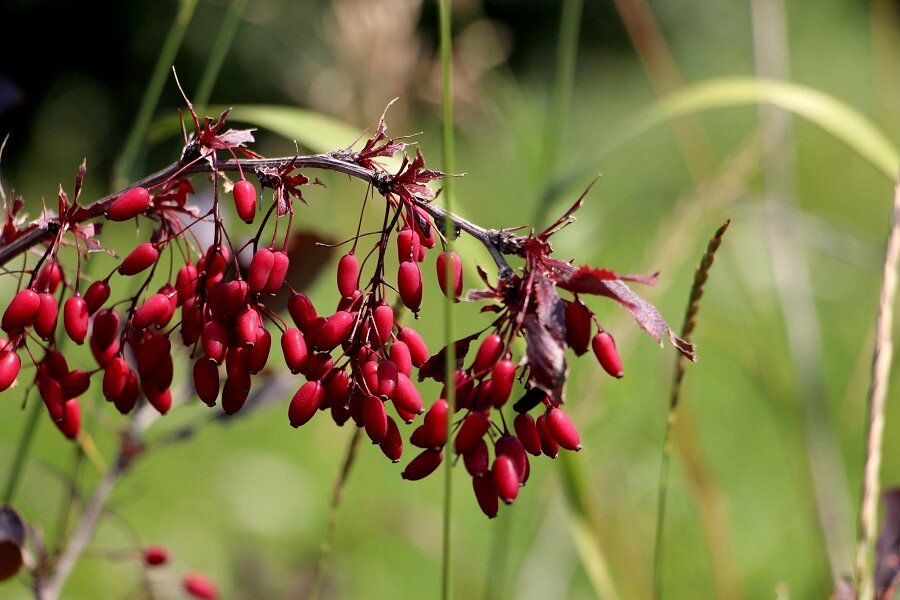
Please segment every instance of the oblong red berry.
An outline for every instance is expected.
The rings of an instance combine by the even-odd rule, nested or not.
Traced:
[[[33,326],[34,330],[43,340],[49,340],[53,338],[56,329],[58,317],[58,304],[54,295],[48,292],[39,294],[40,303],[38,312],[34,315]]]
[[[233,415],[240,411],[247,399],[249,394],[249,378],[240,378],[238,379],[227,377],[222,389],[222,408],[226,415]]]
[[[329,351],[335,348],[343,342],[350,334],[353,328],[355,318],[352,313],[345,311],[338,311],[326,320],[324,324],[315,337],[316,347],[324,351]]]
[[[322,384],[318,381],[309,381],[300,387],[293,397],[289,407],[289,420],[292,427],[299,427],[306,423],[314,416],[320,405],[323,399],[324,391]]]
[[[248,366],[250,374],[256,374],[262,371],[267,362],[271,347],[271,335],[265,328],[260,328],[260,335],[252,347],[249,351],[248,362]]]
[[[62,419],[55,422],[58,428],[68,440],[72,440],[76,439],[80,430],[81,422],[81,413],[79,404],[77,399],[72,398],[65,401],[64,406]]]
[[[194,296],[196,289],[199,276],[198,270],[194,265],[186,264],[180,268],[176,275],[175,286],[177,293],[177,297],[178,305],[182,305],[190,298]]]
[[[486,412],[480,411],[472,411],[465,416],[454,440],[454,447],[457,454],[464,454],[473,447],[485,436],[490,428],[490,418]]]
[[[421,271],[418,264],[412,261],[405,261],[400,264],[398,271],[398,290],[401,300],[405,306],[414,312],[418,311],[422,300],[422,282]]]
[[[409,348],[406,343],[399,341],[395,341],[391,346],[389,352],[389,356],[391,360],[397,367],[398,371],[407,376],[411,376],[412,366],[412,362]]]
[[[379,445],[383,453],[394,463],[398,463],[402,455],[403,444],[401,435],[398,427],[392,416],[387,416],[387,432]]]
[[[567,302],[563,302],[565,307],[566,343],[579,357],[587,352],[591,341],[591,331],[592,313],[584,304],[579,301]]]
[[[64,411],[65,399],[63,395],[61,386],[58,381],[47,376],[39,376],[37,380],[38,388],[39,393],[53,421],[59,421],[63,419]]]
[[[463,455],[464,464],[468,472],[474,477],[479,477],[488,473],[490,469],[489,458],[489,452],[487,444],[483,439],[479,439],[477,443],[466,452]]]
[[[388,304],[381,304],[373,310],[372,316],[374,324],[374,331],[379,347],[385,344],[389,341],[394,320],[394,311]]]
[[[473,480],[473,488],[476,499],[482,512],[489,518],[494,518],[497,516],[499,507],[498,498],[498,493],[494,482],[493,477],[475,477]]]
[[[21,368],[21,360],[15,351],[5,350],[0,353],[0,392],[4,391],[12,386],[16,380]]]
[[[506,504],[510,504],[514,501],[518,494],[520,486],[520,477],[512,458],[505,455],[501,455],[496,457],[491,470],[493,479],[496,487],[499,498]]]
[[[554,437],[550,431],[546,421],[546,414],[541,414],[536,421],[536,424],[540,440],[541,448],[542,453],[550,458],[555,459],[559,453],[559,446]]]
[[[213,320],[207,322],[204,326],[200,337],[204,353],[206,357],[217,364],[221,364],[225,359],[228,347],[229,339],[229,331],[223,323]]]
[[[117,410],[122,414],[127,414],[133,409],[137,402],[140,392],[137,375],[132,370],[126,380],[125,386],[122,392],[113,402]]]
[[[529,470],[527,455],[523,445],[517,437],[510,435],[502,435],[496,441],[494,447],[496,457],[497,456],[505,455],[512,459],[520,479],[520,484],[523,486]]]
[[[387,397],[391,397],[395,390],[397,385],[399,372],[395,364],[389,360],[383,360],[379,363],[377,373],[378,385],[377,390],[380,395]]]
[[[143,377],[151,374],[158,370],[166,359],[171,363],[171,343],[168,337],[162,334],[144,335],[142,339],[138,344],[131,343],[135,354],[136,364],[138,373]]]
[[[384,404],[379,397],[372,395],[368,395],[363,398],[362,405],[362,417],[365,429],[367,434],[374,444],[379,444],[383,440],[387,433],[388,424]]]
[[[287,305],[288,311],[297,327],[302,331],[306,333],[310,324],[317,319],[318,316],[312,303],[305,294],[298,292],[294,292],[288,300]]]
[[[602,368],[610,375],[617,378],[621,378],[623,374],[622,364],[613,337],[605,331],[601,331],[594,336],[592,340],[592,347],[595,355]]]
[[[75,370],[67,373],[62,377],[59,380],[63,394],[66,399],[70,399],[80,396],[90,388],[90,376],[85,370]]]
[[[265,287],[272,269],[274,261],[274,253],[266,248],[258,250],[253,256],[248,270],[247,281],[250,292],[255,293],[259,293],[263,291]]]
[[[409,463],[401,474],[402,478],[411,481],[419,480],[433,473],[440,465],[443,459],[443,455],[442,451],[435,449],[426,449],[418,455]]]
[[[454,252],[444,252],[439,254],[436,261],[436,265],[439,284],[441,289],[445,295],[450,296],[455,300],[459,300],[462,291],[463,281],[462,264],[459,256]]]
[[[219,245],[210,245],[204,255],[198,262],[197,267],[200,272],[206,271],[207,279],[206,285],[209,286],[215,283],[215,278],[222,273],[228,265],[230,258],[230,251],[227,246]]]
[[[446,399],[443,398],[436,401],[425,414],[422,427],[423,431],[423,441],[426,447],[438,448],[443,446],[446,441],[449,412],[449,405]]]
[[[282,251],[275,251],[273,263],[268,279],[265,285],[264,292],[271,294],[275,294],[279,292],[282,286],[288,271],[290,263],[289,257],[287,253]]]
[[[76,294],[68,299],[64,304],[63,313],[63,317],[64,327],[69,338],[77,344],[81,345],[85,340],[87,335],[89,318],[88,305],[84,298]]]
[[[415,232],[409,228],[404,228],[398,233],[397,240],[398,262],[411,261],[417,261],[419,253],[419,239]]]
[[[571,451],[579,451],[582,447],[579,434],[577,429],[568,416],[562,409],[555,407],[549,410],[546,414],[547,427],[549,432],[561,447]]]
[[[172,403],[172,397],[170,389],[168,388],[161,390],[158,389],[153,386],[143,386],[144,393],[148,401],[160,414],[165,415],[171,409]]]
[[[170,309],[170,302],[168,297],[160,292],[151,296],[140,305],[135,311],[132,318],[132,326],[138,329],[144,329],[155,323],[165,315]]]
[[[240,219],[247,223],[252,223],[255,217],[257,205],[257,196],[256,189],[252,183],[242,178],[240,181],[236,182],[232,190],[236,211]]]
[[[330,407],[341,406],[345,406],[349,400],[350,386],[350,379],[346,371],[332,369],[323,379],[324,395],[322,404]]]
[[[350,297],[357,288],[357,284],[360,268],[358,260],[352,252],[343,256],[339,262],[337,272],[337,287],[342,297]]]
[[[236,327],[237,338],[243,345],[254,345],[262,334],[262,320],[258,311],[253,306],[248,306],[237,316]]]
[[[92,315],[98,311],[109,298],[111,293],[111,289],[107,281],[99,280],[92,283],[85,292],[84,299],[87,305],[89,315]]]
[[[542,452],[541,447],[541,439],[534,419],[528,413],[522,413],[517,415],[514,421],[514,428],[517,436],[522,443],[525,450],[535,456],[539,456]]]
[[[112,401],[123,391],[128,373],[130,368],[123,357],[117,356],[110,361],[105,367],[102,386],[103,393],[107,400]]]
[[[334,366],[334,360],[327,352],[319,352],[308,357],[303,373],[308,380],[318,380],[325,376]]]
[[[199,600],[217,600],[219,596],[217,588],[212,581],[200,574],[195,573],[191,573],[184,576],[182,580],[182,587],[188,595]]]
[[[409,377],[404,374],[396,372],[396,384],[392,394],[390,396],[396,408],[412,414],[420,414],[423,409],[423,402],[419,391]]]
[[[305,340],[299,329],[295,328],[288,328],[283,333],[281,339],[281,345],[286,364],[291,372],[295,374],[302,371],[308,357],[308,351]]]
[[[516,366],[510,359],[504,359],[493,365],[491,372],[491,380],[492,384],[490,389],[491,401],[492,405],[499,408],[508,400],[515,380]]]
[[[69,370],[66,358],[60,351],[53,349],[49,349],[46,353],[41,365],[51,377],[57,380],[61,379]]]
[[[479,348],[471,368],[472,374],[477,374],[485,372],[495,364],[502,354],[504,350],[504,346],[502,340],[498,334],[489,334],[482,342]]]
[[[214,406],[218,397],[219,389],[219,373],[216,363],[206,357],[202,357],[194,363],[192,371],[194,386],[198,396],[203,402],[209,406]]]
[[[431,357],[424,341],[417,331],[410,327],[404,327],[398,334],[398,339],[407,345],[413,365],[418,369]]]
[[[2,329],[8,333],[12,333],[32,325],[35,317],[40,308],[41,300],[40,295],[31,289],[22,289],[13,298],[3,314],[2,321]]]
[[[157,261],[159,256],[159,251],[153,243],[149,242],[145,242],[140,244],[123,259],[118,268],[118,272],[122,275],[127,276],[133,276],[147,269]]]
[[[115,341],[118,334],[120,322],[120,318],[117,312],[111,309],[105,309],[98,312],[94,318],[91,340],[98,348],[105,348],[111,345]]]
[[[39,291],[45,291],[53,294],[57,289],[62,280],[62,269],[56,259],[49,259],[44,267],[40,272],[35,282],[35,289]]]
[[[166,564],[170,558],[167,550],[160,546],[150,546],[145,548],[142,555],[143,561],[146,565],[151,567],[160,566]]]
[[[106,212],[106,217],[111,221],[119,222],[126,221],[135,217],[146,211],[149,207],[151,198],[149,192],[145,187],[137,186],[126,191],[110,204]]]

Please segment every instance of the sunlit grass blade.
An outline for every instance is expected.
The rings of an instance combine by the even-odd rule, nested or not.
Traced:
[[[688,361],[683,355],[679,355],[676,364],[669,404],[663,447],[658,494],[657,515],[654,548],[653,573],[654,593],[657,598],[661,596],[661,573],[663,542],[663,533],[668,485],[668,476],[671,459],[671,438],[677,423],[678,410],[682,384]],[[726,220],[711,238],[696,270],[692,286],[681,332],[681,338],[690,343],[697,322],[697,317],[705,285],[717,251],[731,220]]]
[[[114,167],[113,179],[115,187],[124,187],[145,138],[146,132],[158,104],[165,82],[184,37],[187,28],[192,19],[198,0],[182,0],[178,11],[157,58],[154,68],[141,101],[136,117],[122,151]]]

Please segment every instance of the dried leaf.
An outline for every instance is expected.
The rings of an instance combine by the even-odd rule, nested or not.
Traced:
[[[430,378],[440,382],[444,381],[446,369],[446,356],[449,346],[449,344],[432,356],[425,362],[419,370],[418,379],[420,382],[427,378]],[[479,337],[481,332],[476,333],[453,342],[455,350],[455,369],[461,369],[469,350],[471,343]]]

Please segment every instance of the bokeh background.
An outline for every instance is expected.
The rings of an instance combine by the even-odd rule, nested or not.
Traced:
[[[695,266],[712,231],[728,216],[733,221],[712,272],[696,332],[700,361],[688,371],[670,481],[662,570],[663,595],[670,598],[826,597],[838,577],[849,574],[862,462],[868,363],[893,181],[819,127],[785,113],[752,106],[703,111],[622,139],[621,124],[683,86],[731,76],[783,78],[822,91],[864,115],[890,140],[900,141],[900,17],[894,0],[793,2],[778,0],[610,0],[585,2],[580,19],[571,94],[554,97],[561,3],[544,0],[456,0],[453,7],[457,133],[457,206],[465,216],[488,227],[547,223],[602,172],[575,224],[554,239],[558,255],[624,272],[662,271],[660,283],[645,295],[679,326]],[[456,598],[647,598],[653,579],[652,551],[663,434],[675,352],[644,337],[625,312],[608,302],[593,303],[624,354],[626,377],[612,382],[590,356],[572,361],[568,405],[577,417],[585,448],[568,461],[533,460],[531,479],[515,504],[490,521],[482,517],[464,475],[456,476],[452,516]],[[305,594],[326,524],[331,489],[351,432],[320,417],[298,431],[288,427],[285,411],[285,400],[229,423],[206,425],[192,440],[150,452],[117,489],[96,537],[63,594],[71,599],[126,598],[142,576],[139,563],[120,554],[142,543],[163,543],[174,555],[173,566],[149,574],[158,598],[179,598],[178,576],[189,569],[213,576],[227,598],[297,598]],[[258,151],[273,156],[293,153],[292,137],[312,151],[348,145],[345,131],[259,105],[308,109],[351,125],[350,132],[372,127],[390,99],[400,98],[387,116],[393,134],[423,132],[417,139],[431,166],[440,168],[440,86],[435,3],[416,0],[252,1],[245,9],[209,100],[216,106],[256,107]],[[33,214],[71,180],[83,156],[89,167],[85,199],[110,190],[121,151],[180,2],[5,0],[0,8],[0,135],[10,134],[2,159],[2,185],[25,196]],[[439,594],[442,476],[408,484],[376,448],[363,444],[345,491],[323,595],[330,598],[421,598]],[[44,418],[15,503],[53,541],[77,453]],[[305,231],[335,241],[351,235],[364,190],[361,184],[325,175],[326,188],[309,189],[299,219]],[[200,0],[173,63],[189,95],[199,84],[230,2]],[[174,160],[180,148],[170,123],[182,100],[168,76],[148,135],[127,175],[139,176]],[[25,421],[22,386],[0,400],[0,476],[5,476]],[[882,481],[900,482],[900,394],[889,392]],[[319,305],[334,303],[333,252],[309,250],[308,292]],[[99,399],[87,425],[104,456],[112,456],[122,419]],[[430,284],[418,326],[434,349],[441,341],[442,298]],[[148,434],[151,440],[207,414],[196,405],[166,417]],[[91,462],[81,460],[76,483],[85,494],[99,477]],[[478,307],[459,307],[460,334],[471,331]],[[124,252],[134,235],[109,232],[103,243]],[[0,586],[3,598],[27,598],[24,580]],[[581,483],[579,498],[566,497],[562,484],[573,476]],[[466,244],[466,264],[487,264],[485,256]],[[111,268],[111,259],[98,257],[97,274]],[[0,286],[3,298],[12,293],[12,278]]]

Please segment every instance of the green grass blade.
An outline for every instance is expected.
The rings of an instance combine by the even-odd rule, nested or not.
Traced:
[[[247,4],[247,0],[232,0],[226,13],[216,39],[214,43],[193,99],[196,108],[200,114],[209,100],[227,54],[229,50]]]
[[[148,128],[159,101],[165,82],[184,37],[187,28],[193,16],[198,0],[182,0],[180,7],[161,49],[151,77],[139,106],[138,112],[121,154],[114,167],[114,187],[120,188],[127,184],[127,180],[144,140]]]
[[[550,186],[544,196],[545,203],[570,183],[588,176],[596,171],[598,161],[641,134],[674,118],[708,110],[759,104],[770,104],[791,112],[820,127],[893,181],[900,163],[900,151],[872,121],[851,106],[821,91],[805,86],[787,82],[748,77],[717,79],[689,86],[646,108],[611,133],[607,141],[593,153],[590,163],[577,166]]]

